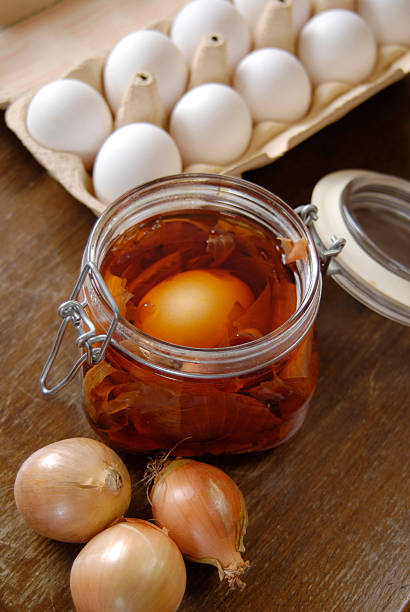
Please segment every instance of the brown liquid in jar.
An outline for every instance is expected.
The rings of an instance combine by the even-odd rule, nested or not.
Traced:
[[[314,338],[314,330],[310,330],[298,346],[280,360],[257,371],[237,376],[220,378],[188,378],[178,374],[174,376],[131,359],[112,346],[108,348],[105,360],[85,370],[84,383],[84,404],[90,422],[99,435],[115,448],[142,453],[169,449],[176,445],[179,455],[238,453],[271,448],[288,439],[302,424],[316,383],[318,368],[318,356]],[[284,265],[279,241],[259,224],[217,212],[196,211],[162,216],[130,229],[114,242],[106,255],[101,268],[103,276],[125,319],[138,327],[140,301],[149,290],[168,277],[186,270],[223,269],[240,279],[251,289],[255,299],[248,308],[234,307],[228,321],[224,342],[217,347],[235,346],[267,334],[285,322],[297,308],[297,290],[292,265]]]

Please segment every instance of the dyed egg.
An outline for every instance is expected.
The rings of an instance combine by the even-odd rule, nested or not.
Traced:
[[[367,22],[375,34],[378,41],[382,44],[394,44],[410,46],[410,0],[358,0],[358,12]]]
[[[234,78],[234,87],[242,96],[249,108],[254,121],[274,120],[284,122],[291,122],[296,121],[306,114],[311,100],[311,84],[308,76],[302,64],[295,56],[284,50],[276,48],[263,48],[255,51],[246,56],[237,66]]]
[[[160,96],[166,112],[170,111],[185,89],[188,75],[188,67],[182,54],[172,41],[165,35],[155,30],[139,30],[124,37],[114,46],[107,58],[104,69],[104,85],[106,96],[112,109],[117,112],[128,85],[132,76],[139,72],[150,72],[155,78],[157,83]]]
[[[251,45],[251,39],[248,26],[234,6],[225,0],[194,0],[187,3],[174,19],[171,31],[171,38],[181,51],[190,65],[199,45],[206,36],[212,33],[222,34],[226,42],[228,63],[232,69],[249,50]]]
[[[327,81],[339,81],[354,85],[366,79],[374,68],[377,52],[375,36],[364,19],[352,11],[341,9],[333,9],[318,13],[304,25],[300,33],[298,43],[298,55],[315,85]]]
[[[182,168],[181,158],[176,144],[165,130],[155,125],[141,122],[126,125],[114,131],[104,143],[97,155],[93,170],[93,183],[96,196],[103,202],[108,203],[114,200],[125,192],[145,182],[164,176],[181,172]]]
[[[254,300],[253,293],[243,281],[223,269],[199,270],[180,272],[159,283],[146,294],[139,303],[139,319],[138,326],[146,333],[159,339],[172,343],[186,346],[208,348],[216,347],[223,343],[228,333],[229,316],[235,304],[239,303],[244,309],[248,308]]]
[[[73,153],[79,156],[87,169],[91,169],[96,153],[102,144],[112,131],[112,117],[111,112],[102,95],[95,89],[82,81],[71,79],[59,79],[51,82],[39,89],[32,99],[28,107],[26,119],[27,129],[32,138],[42,145],[53,150]]]
[[[246,149],[250,140],[252,129],[252,120],[248,107],[240,95],[232,88],[223,84],[207,83],[192,89],[181,98],[174,108],[170,120],[170,133],[177,144],[182,156],[185,165],[195,163],[228,164],[241,155]]]

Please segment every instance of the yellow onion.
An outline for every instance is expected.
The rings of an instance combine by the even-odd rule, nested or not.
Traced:
[[[160,528],[144,520],[127,518],[97,535],[83,548],[73,563],[70,579],[71,593],[77,612],[173,612],[178,609],[185,591],[186,581],[186,573],[184,561],[178,547]]]
[[[160,526],[165,527],[170,535],[186,558],[195,562],[206,563],[216,566],[221,580],[225,577],[231,588],[245,586],[240,577],[250,563],[243,560],[240,553],[244,551],[243,538],[246,532],[248,517],[246,506],[242,493],[230,477],[219,468],[200,462],[183,458],[167,462],[156,477],[150,493],[153,516]]]
[[[118,455],[111,449],[100,442],[85,438],[72,438],[53,443],[36,451],[21,465],[15,480],[14,492],[17,508],[27,523],[41,535],[54,539],[67,542],[85,542],[124,515],[129,506],[131,497],[131,485],[128,470]]]

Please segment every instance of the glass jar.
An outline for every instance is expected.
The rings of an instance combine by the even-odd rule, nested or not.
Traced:
[[[81,330],[78,343],[83,349],[82,358],[84,410],[91,425],[106,443],[118,449],[139,453],[148,453],[177,447],[179,455],[190,456],[206,454],[239,453],[269,449],[289,439],[302,426],[315,387],[318,373],[318,354],[315,339],[315,321],[321,296],[321,275],[318,255],[308,230],[296,213],[280,199],[266,190],[243,180],[216,175],[190,174],[163,178],[141,186],[124,195],[98,219],[90,235],[83,257],[83,272],[72,298],[81,293],[82,315],[70,318]],[[278,327],[267,333],[246,338],[246,342],[219,348],[186,347],[166,342],[145,333],[124,318],[110,295],[100,273],[112,247],[130,233],[130,228],[154,227],[165,218],[201,215],[216,215],[254,233],[253,245],[256,255],[265,256],[258,246],[262,235],[274,241],[279,237],[306,244],[306,254],[290,266],[295,289],[296,305]],[[66,305],[79,304],[73,299],[60,307],[64,320],[71,317]],[[277,292],[269,307],[275,308],[284,297]],[[75,367],[66,380],[72,377]]]

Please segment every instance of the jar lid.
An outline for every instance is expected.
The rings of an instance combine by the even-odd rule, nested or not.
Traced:
[[[349,169],[332,173],[322,178],[313,189],[311,202],[317,209],[317,217],[312,227],[312,234],[320,251],[331,249],[337,238],[344,238],[346,242],[343,249],[330,263],[328,272],[340,286],[362,303],[382,315],[402,324],[410,325],[410,182],[396,177],[362,170]]]

